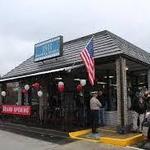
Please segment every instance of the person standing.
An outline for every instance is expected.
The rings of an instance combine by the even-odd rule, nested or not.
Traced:
[[[148,119],[148,116],[150,112],[150,92],[146,91],[144,94],[143,100],[144,99],[146,103],[146,118]],[[150,139],[150,127],[148,127],[147,138],[149,141]],[[147,120],[147,121],[148,121],[149,120]]]
[[[98,93],[99,92],[95,91],[93,92],[92,93],[92,98],[90,100],[90,105],[91,115],[92,129],[92,133],[97,133],[96,129],[97,129],[98,124],[99,112],[100,108],[102,105],[97,98],[98,94]]]
[[[142,132],[143,125],[142,127],[142,125],[146,111],[146,104],[144,98],[143,99],[142,95],[138,95],[136,92],[135,98],[133,102],[132,108],[133,110],[133,131],[138,132]]]
[[[143,122],[145,117],[146,111],[147,108],[146,103],[142,96],[140,96],[139,99],[138,103],[139,107],[138,105],[139,108],[138,113],[138,118],[139,122],[138,120],[139,124],[138,122],[138,128],[139,132],[142,132],[143,128]]]
[[[138,95],[139,97],[138,92],[136,92],[132,102],[131,108],[132,112],[133,125],[132,128],[133,132],[136,132],[138,129]]]

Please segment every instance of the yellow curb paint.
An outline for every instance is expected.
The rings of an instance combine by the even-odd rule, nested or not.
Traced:
[[[74,136],[80,136],[91,132],[91,129],[86,129],[88,130],[82,130],[74,132],[73,132],[68,133]]]
[[[115,138],[105,137],[101,137],[97,139],[91,139],[80,137],[79,136],[92,132],[91,131],[90,129],[86,129],[88,130],[83,130],[75,132],[70,132],[69,135],[71,138],[80,140],[84,140],[92,142],[110,144],[120,146],[126,146],[134,144],[140,141],[144,140],[144,136],[142,134],[138,134],[138,135],[123,139],[118,139],[117,137]],[[99,129],[105,131],[116,132],[112,130],[103,129],[105,130],[101,129]]]
[[[102,137],[100,138],[100,142],[103,143],[115,145],[120,146],[126,146],[134,144],[140,141],[144,140],[144,136],[141,134],[139,135],[137,135],[130,138],[122,139],[114,138],[106,137]]]
[[[94,142],[99,143],[99,140],[90,139],[86,138],[82,138],[77,136],[72,135],[72,133],[69,133],[69,135],[72,139],[83,140],[91,142]]]

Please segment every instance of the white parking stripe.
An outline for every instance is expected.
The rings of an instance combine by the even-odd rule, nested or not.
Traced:
[[[131,148],[135,150],[145,150],[143,149],[130,146],[126,146],[127,148]]]

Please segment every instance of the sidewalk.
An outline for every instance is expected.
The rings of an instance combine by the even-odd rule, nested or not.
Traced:
[[[81,141],[76,140],[78,141],[67,144],[55,149],[56,150],[135,150],[134,148],[126,147],[115,146],[113,145],[100,143],[96,143],[80,140]]]

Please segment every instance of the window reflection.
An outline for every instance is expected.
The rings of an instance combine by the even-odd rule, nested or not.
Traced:
[[[117,98],[116,79],[115,74],[107,74],[109,75],[97,76],[97,80],[96,85],[97,83],[96,87],[97,85],[96,89],[99,90],[100,90],[104,93],[103,94],[105,101],[105,105],[104,103],[105,110],[112,111],[117,110]]]

